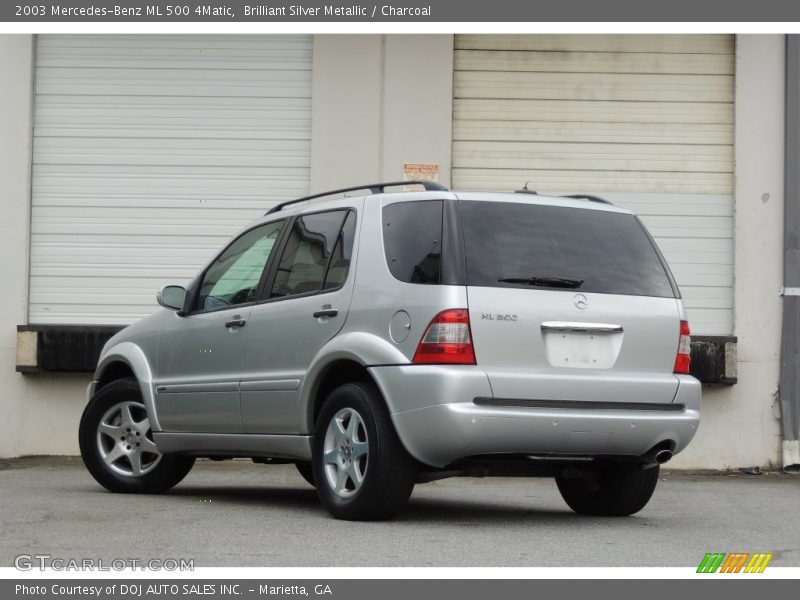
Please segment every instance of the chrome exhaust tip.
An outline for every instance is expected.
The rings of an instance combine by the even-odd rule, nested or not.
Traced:
[[[656,452],[654,456],[655,461],[659,464],[663,464],[667,462],[672,458],[673,454],[670,450],[663,449]]]

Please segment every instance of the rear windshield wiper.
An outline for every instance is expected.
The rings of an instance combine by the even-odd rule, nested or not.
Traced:
[[[499,282],[524,285],[548,287],[569,288],[573,289],[578,288],[585,282],[581,279],[574,279],[555,277],[502,277],[498,279]]]

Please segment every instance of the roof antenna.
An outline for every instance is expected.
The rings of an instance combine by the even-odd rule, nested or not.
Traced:
[[[522,189],[519,189],[514,192],[517,193],[521,193],[534,194],[538,195],[537,192],[528,188],[529,181],[526,181]]]

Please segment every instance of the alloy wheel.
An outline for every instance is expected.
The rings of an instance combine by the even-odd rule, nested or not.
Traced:
[[[369,444],[364,420],[358,412],[351,408],[343,408],[336,413],[329,423],[326,432],[323,449],[323,461],[327,482],[337,495],[343,498],[347,498],[357,493],[364,481],[368,465]]]
[[[150,424],[143,404],[131,401],[123,401],[112,406],[101,418],[97,428],[97,445],[101,458],[109,469],[119,474],[131,477],[140,477],[150,472],[158,465],[162,457],[153,440]]]

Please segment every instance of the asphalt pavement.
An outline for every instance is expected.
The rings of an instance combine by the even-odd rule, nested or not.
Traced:
[[[551,479],[485,478],[455,478],[416,486],[407,509],[392,522],[356,523],[333,520],[320,506],[314,490],[288,465],[259,465],[243,460],[219,462],[199,461],[184,482],[166,494],[153,496],[111,494],[95,483],[78,458],[41,457],[0,461],[0,566],[13,566],[15,555],[44,553],[62,559],[169,558],[193,559],[195,567],[214,566],[467,566],[696,566],[707,552],[773,552],[772,566],[800,566],[800,475],[663,472],[653,499],[640,514],[624,518],[579,517],[567,509]]]

